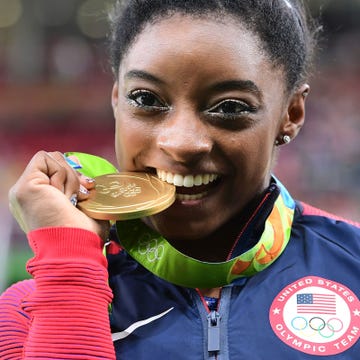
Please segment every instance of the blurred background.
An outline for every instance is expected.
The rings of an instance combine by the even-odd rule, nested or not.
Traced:
[[[9,213],[7,196],[8,191],[34,153],[39,150],[80,151],[97,154],[115,163],[113,144],[114,128],[110,100],[112,78],[107,61],[105,42],[107,27],[106,12],[114,0],[0,0],[0,168],[1,174],[0,199],[0,292],[10,284],[28,276],[25,270],[25,263],[32,255],[24,235]],[[275,173],[287,186],[294,197],[326,210],[355,221],[360,221],[360,95],[360,0],[307,0],[308,5],[315,16],[320,18],[324,28],[317,59],[317,68],[311,82],[312,91],[307,103],[307,123],[299,137],[290,145],[282,148]]]

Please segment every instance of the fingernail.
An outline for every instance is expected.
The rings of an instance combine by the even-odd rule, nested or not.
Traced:
[[[80,193],[87,195],[91,193],[82,185],[80,185],[79,192]]]
[[[91,178],[87,178],[85,179],[87,183],[91,184],[95,182],[95,179]]]

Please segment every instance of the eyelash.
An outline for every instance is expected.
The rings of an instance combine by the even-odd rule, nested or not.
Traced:
[[[167,110],[169,107],[157,96],[152,92],[148,90],[135,90],[129,93],[126,95],[128,101],[131,105],[141,109],[143,109],[147,111],[156,111]],[[152,97],[151,101],[152,100],[158,103],[155,105],[148,105],[140,103],[139,100],[142,95],[142,97],[147,96]]]
[[[257,112],[257,108],[248,104],[243,101],[238,100],[234,99],[227,99],[225,100],[224,100],[207,110],[207,113],[212,115],[213,116],[233,117],[237,117],[246,115]],[[220,108],[225,105],[229,105],[235,107],[233,106],[240,108],[235,111],[224,112],[224,110],[215,112],[216,109],[220,110]]]

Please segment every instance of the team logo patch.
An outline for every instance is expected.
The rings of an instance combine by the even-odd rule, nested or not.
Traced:
[[[276,335],[285,343],[296,350],[309,354],[323,356],[339,354],[347,350],[356,343],[360,335],[360,302],[354,293],[344,285],[323,278],[310,276],[297,280],[283,289],[274,300],[271,306],[269,315],[271,326]]]

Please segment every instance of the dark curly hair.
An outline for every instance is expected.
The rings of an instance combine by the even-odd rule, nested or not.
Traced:
[[[307,79],[312,64],[316,34],[314,23],[310,18],[302,0],[123,0],[119,0],[115,5],[110,14],[111,31],[109,37],[108,45],[111,65],[115,76],[118,72],[121,61],[131,45],[147,24],[152,23],[176,13],[197,17],[209,17],[216,20],[229,16],[238,21],[247,29],[256,34],[275,67],[282,67],[286,75],[287,88],[290,92]]]

